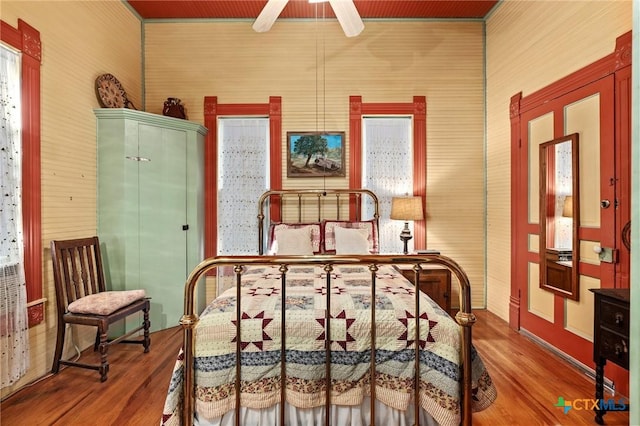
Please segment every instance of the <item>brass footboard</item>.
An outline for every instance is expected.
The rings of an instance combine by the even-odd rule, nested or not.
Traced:
[[[439,255],[407,255],[403,256],[377,255],[349,256],[325,255],[315,256],[234,256],[209,258],[200,263],[190,274],[185,285],[184,304],[184,314],[179,322],[183,328],[183,340],[184,355],[182,425],[193,425],[195,402],[194,353],[195,348],[194,331],[199,318],[194,311],[194,300],[195,288],[200,278],[209,271],[222,266],[233,266],[236,274],[237,306],[237,319],[240,315],[241,284],[243,267],[251,265],[265,265],[278,268],[282,275],[282,299],[286,297],[286,275],[290,265],[310,265],[321,266],[329,273],[335,265],[368,265],[372,278],[371,294],[374,301],[376,292],[376,275],[379,265],[391,265],[406,264],[413,265],[413,269],[418,276],[424,264],[432,264],[441,265],[451,270],[458,279],[460,309],[455,318],[460,327],[462,335],[462,355],[463,369],[461,405],[463,425],[471,425],[472,397],[472,374],[471,361],[472,325],[477,321],[471,310],[471,297],[469,280],[466,274],[458,264],[450,258]],[[280,424],[284,426],[285,376],[285,303],[282,303],[282,330],[281,367]],[[330,343],[326,343],[326,374],[325,423],[329,424],[331,370],[330,365]],[[237,339],[236,356],[236,416],[236,425],[239,425],[240,395],[240,363],[241,339]],[[375,303],[372,308],[371,334],[372,338],[371,375],[375,378]],[[370,380],[371,404],[371,424],[375,426],[375,380]],[[327,292],[327,307],[325,315],[326,339],[330,337],[329,326],[330,306],[331,301],[330,292]],[[419,386],[415,385],[414,398],[415,422],[419,425]],[[420,291],[415,291],[415,311],[420,313]],[[416,361],[415,383],[419,384],[420,372],[420,363]],[[415,315],[417,336],[420,336],[419,323],[419,315]],[[331,286],[331,274],[327,273],[327,288]],[[416,360],[419,359],[420,344],[416,344]],[[240,323],[238,319],[236,333],[240,336]]]

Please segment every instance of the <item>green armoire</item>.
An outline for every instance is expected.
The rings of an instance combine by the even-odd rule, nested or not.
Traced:
[[[151,299],[151,330],[155,331],[179,325],[179,321],[183,313],[184,285],[189,272],[203,259],[204,223],[204,139],[208,129],[194,122],[124,108],[94,109],[97,120],[97,196],[98,235],[100,239],[107,285],[112,290],[122,290],[142,288]],[[205,285],[199,282],[196,299],[198,314],[205,307]]]

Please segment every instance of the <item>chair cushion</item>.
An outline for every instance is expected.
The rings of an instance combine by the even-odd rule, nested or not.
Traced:
[[[107,291],[90,295],[80,298],[68,305],[68,311],[77,314],[87,314],[108,315],[132,303],[145,297],[146,295],[144,288],[134,290],[112,291]]]

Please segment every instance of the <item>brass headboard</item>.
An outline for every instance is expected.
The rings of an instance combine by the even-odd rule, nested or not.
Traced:
[[[319,222],[323,220],[362,220],[363,203],[369,200],[373,205],[373,217],[367,219],[375,220],[379,229],[379,204],[378,197],[371,191],[367,189],[301,189],[299,190],[270,190],[263,193],[259,200],[258,213],[258,247],[260,256],[265,253],[265,231],[269,229],[270,223],[287,222],[303,223],[303,218],[313,217],[313,221]],[[295,218],[284,220],[285,206],[293,206],[286,211],[293,210]],[[330,216],[325,216],[330,212],[335,213]],[[264,222],[269,216],[269,223]]]

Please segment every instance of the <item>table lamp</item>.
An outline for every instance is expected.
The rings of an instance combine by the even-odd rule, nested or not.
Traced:
[[[412,237],[409,227],[409,221],[421,220],[424,219],[422,200],[421,196],[406,196],[402,197],[393,197],[392,202],[390,218],[394,220],[401,220],[405,221],[403,230],[400,235],[400,239],[403,241],[404,247],[404,255],[408,254],[408,242]]]

